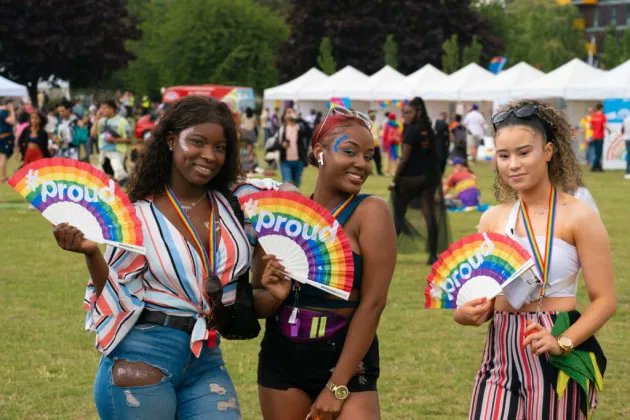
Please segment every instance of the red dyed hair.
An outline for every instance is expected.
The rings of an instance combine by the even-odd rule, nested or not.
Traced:
[[[353,123],[359,124],[359,125],[369,129],[366,124],[362,119],[353,116],[338,114],[332,114],[316,127],[313,132],[313,136],[311,140],[311,146],[314,148],[316,144],[320,143],[322,139],[339,126],[347,126]]]

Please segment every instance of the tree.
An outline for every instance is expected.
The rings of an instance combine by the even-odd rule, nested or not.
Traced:
[[[624,56],[624,46],[620,43],[615,25],[612,23],[606,28],[603,48],[602,61],[606,68],[610,69],[622,63]]]
[[[623,35],[621,43],[622,45],[622,62],[624,62],[629,59],[630,59],[630,30],[626,30]]]
[[[65,0],[4,0],[0,9],[0,66],[4,75],[16,81],[27,85],[32,100],[36,103],[37,84],[38,78],[47,78],[53,74],[58,77],[69,80],[73,85],[85,86],[103,81],[115,70],[125,66],[133,56],[125,47],[125,42],[130,39],[137,38],[140,34],[136,27],[137,22],[129,16],[123,0],[110,0],[105,8],[102,2],[97,0],[83,0],[79,2],[69,2]]]
[[[318,63],[319,47],[323,37],[329,37],[332,45],[332,55],[338,69],[350,65],[368,73],[375,72],[383,66],[383,57],[382,50],[373,46],[384,44],[387,24],[384,18],[385,4],[384,0],[377,0],[368,2],[357,0],[336,1],[330,0],[293,0],[294,5],[288,20],[291,30],[288,41],[278,49],[277,60],[281,80],[288,80],[301,74]]]
[[[459,53],[458,38],[457,34],[454,34],[442,44],[443,55],[442,56],[442,70],[449,74],[454,72],[460,68],[459,61]]]
[[[386,37],[384,47],[383,46],[384,60],[385,64],[397,70],[398,64],[398,60],[397,56],[398,54],[398,50],[396,42],[394,38],[393,34],[388,34]]]
[[[130,46],[138,57],[120,77],[133,89],[142,92],[176,84],[233,84],[253,86],[257,91],[277,83],[277,72],[274,62],[274,54],[278,45],[287,38],[288,30],[281,18],[268,8],[250,0],[214,0],[210,2],[203,0],[149,0],[143,15],[143,38]]]
[[[513,64],[523,61],[539,67],[544,71],[549,71],[554,69],[575,57],[583,57],[585,53],[583,35],[580,30],[575,24],[575,20],[579,16],[577,8],[571,5],[562,5],[546,0],[514,0],[506,6],[507,31],[506,40],[506,55]]]
[[[329,75],[331,75],[336,72],[336,66],[335,61],[332,55],[332,51],[331,42],[329,37],[324,37],[320,45],[319,49],[319,53],[317,61],[318,65],[323,72]]]
[[[478,40],[477,36],[473,36],[472,41],[470,45],[464,47],[462,54],[462,59],[461,66],[463,67],[471,63],[475,63],[479,64],[483,48]]]

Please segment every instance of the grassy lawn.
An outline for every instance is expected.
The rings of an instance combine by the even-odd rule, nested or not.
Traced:
[[[81,256],[61,251],[55,244],[49,225],[37,212],[27,210],[25,202],[6,185],[0,185],[0,369],[0,418],[96,418],[92,395],[92,384],[99,357],[93,346],[94,338],[83,331],[84,314],[82,308],[86,270]],[[447,311],[423,309],[423,291],[428,270],[423,243],[401,238],[396,270],[388,301],[378,332],[381,342],[381,375],[379,386],[383,419],[466,418],[474,374],[479,366],[486,328],[467,328],[456,325]],[[609,359],[604,391],[600,395],[596,418],[607,419],[630,418],[630,405],[626,399],[630,393],[630,363],[626,346],[630,344],[630,287],[626,273],[630,268],[630,248],[626,245],[630,230],[630,184],[619,171],[593,175],[586,172],[586,180],[599,206],[611,239],[617,284],[618,308],[616,316],[597,335]],[[237,387],[245,420],[260,418],[256,388],[256,371],[259,340],[223,343],[224,356]],[[449,215],[452,237],[457,238],[475,231],[479,213]],[[489,164],[478,164],[474,168],[479,177],[484,199],[491,202],[492,171]],[[364,191],[387,198],[388,178],[373,176],[367,182]],[[311,168],[305,172],[304,192],[310,192],[314,182],[315,171]],[[584,287],[580,285],[580,310],[588,304]]]

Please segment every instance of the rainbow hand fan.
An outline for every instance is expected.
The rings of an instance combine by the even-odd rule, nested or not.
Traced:
[[[471,300],[483,297],[492,298],[501,292],[504,287],[530,270],[535,275],[534,262],[528,252],[517,242],[505,235],[494,233],[478,233],[463,238],[449,246],[447,250],[442,253],[432,267],[432,271],[427,278],[427,286],[425,290],[425,308],[453,309]]]
[[[87,239],[97,242],[144,254],[143,240],[141,225],[134,208],[126,194],[116,183],[90,164],[71,159],[53,158],[39,160],[22,168],[9,179],[9,185],[40,211],[45,218],[55,225],[64,222],[76,227],[82,231]]]
[[[352,288],[354,272],[354,263],[350,244],[340,225],[327,210],[315,202],[296,193],[280,191],[261,191],[239,198],[245,214],[250,220],[257,233],[259,241],[266,253],[274,255],[280,259],[290,277],[298,281],[320,289],[343,299],[348,300]]]

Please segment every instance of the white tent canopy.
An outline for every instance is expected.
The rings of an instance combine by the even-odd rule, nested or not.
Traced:
[[[606,73],[601,70],[597,69],[576,58],[575,58],[545,75],[510,91],[513,97],[549,98],[556,97],[564,98],[566,100],[589,100],[596,99],[592,95],[584,91],[583,87],[591,85]]]
[[[21,97],[19,98],[29,97],[27,87],[14,82],[1,76],[0,77],[0,97]]]
[[[427,88],[427,91],[421,95],[426,100],[449,101],[458,101],[462,100],[462,90],[471,86],[486,82],[494,78],[494,74],[484,69],[476,63],[471,63],[466,66],[453,73],[440,81]]]
[[[608,98],[630,98],[630,60],[629,60],[603,74],[591,83],[585,86],[579,86],[575,89],[581,96],[593,99],[602,100]]]
[[[328,76],[316,68],[312,68],[300,76],[290,81],[280,85],[270,88],[264,90],[264,101],[273,100],[294,100],[299,89],[305,87],[311,86],[321,82],[327,78]]]
[[[404,82],[406,78],[404,75],[388,65],[386,65],[370,77],[370,82],[368,87],[369,91],[368,99],[371,99],[375,101],[383,99],[388,99],[397,98],[392,88],[397,85]]]
[[[314,100],[327,101],[334,97],[349,97],[352,99],[357,92],[363,92],[366,86],[369,82],[369,77],[363,73],[351,66],[347,66],[320,82],[315,84],[303,87],[296,92],[296,100]]]
[[[461,96],[461,100],[480,101],[503,100],[511,97],[511,91],[516,88],[544,76],[543,72],[524,62],[519,63],[500,73],[495,77],[487,81],[462,89]]]
[[[428,89],[443,79],[447,77],[447,75],[430,64],[427,64],[401,81],[390,86],[384,86],[377,88],[372,91],[376,99],[404,99],[411,98],[415,96],[420,96]]]

